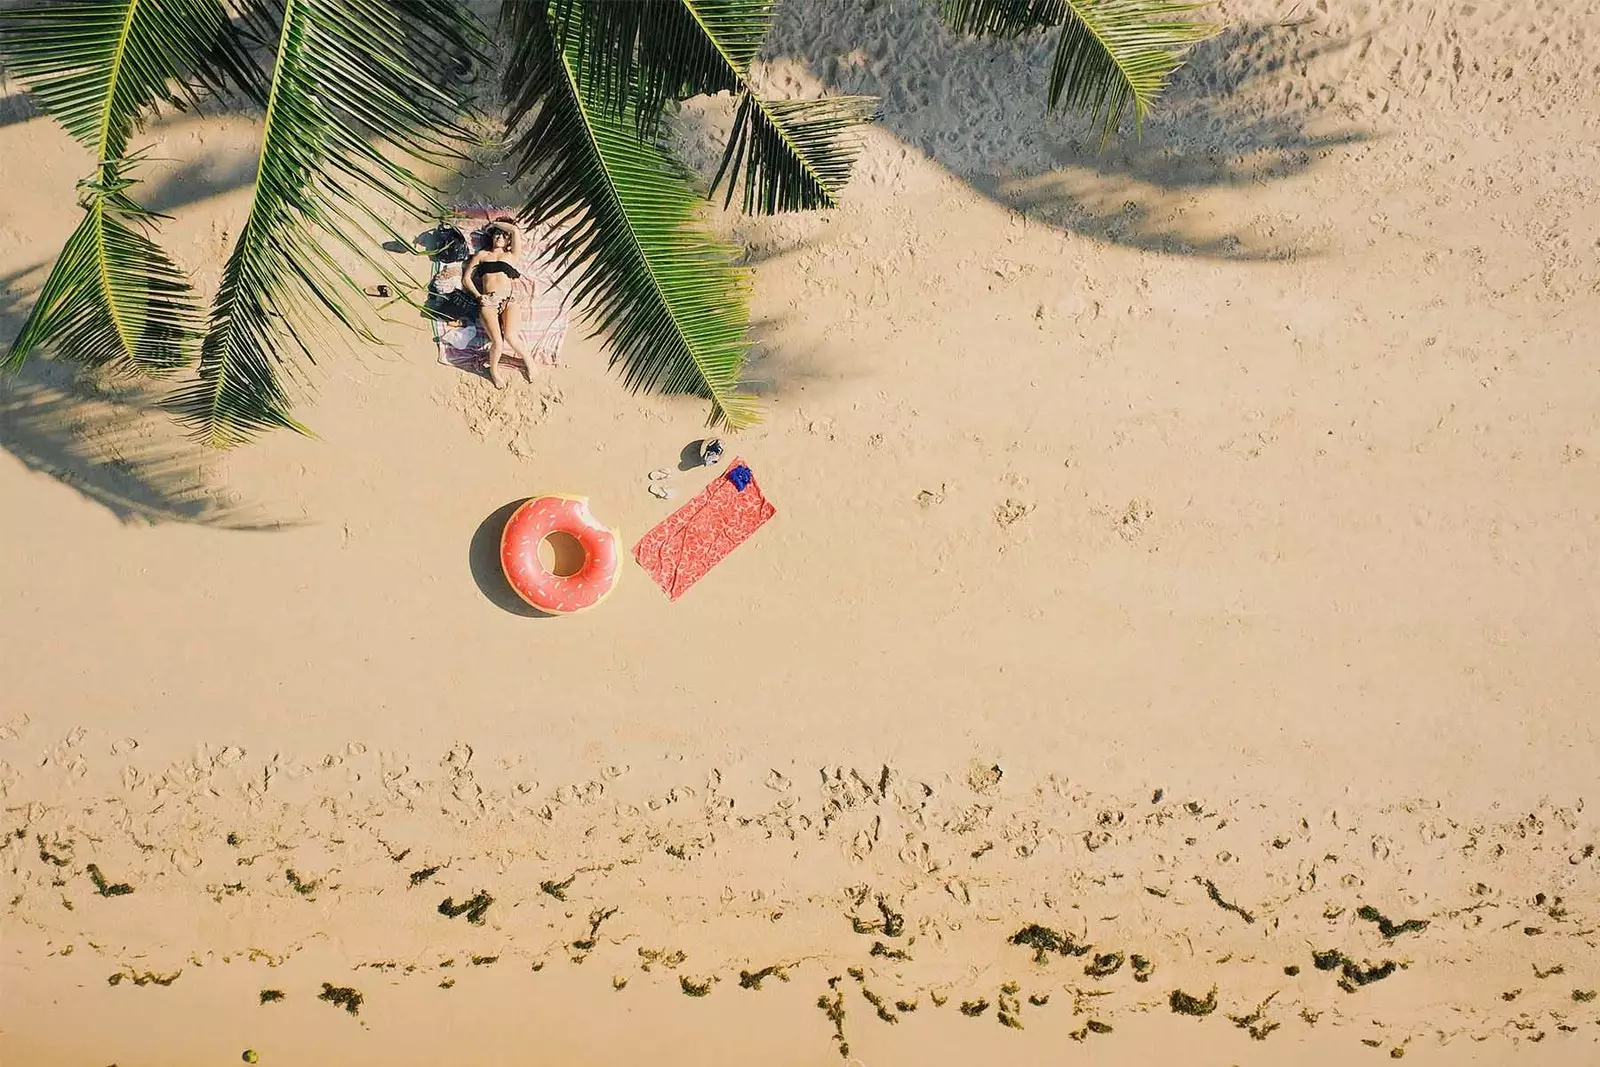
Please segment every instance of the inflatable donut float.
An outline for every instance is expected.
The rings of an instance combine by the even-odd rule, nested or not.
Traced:
[[[517,508],[507,522],[501,538],[501,566],[511,588],[529,605],[548,614],[563,615],[582,611],[600,604],[614,588],[620,571],[617,533],[597,521],[589,510],[587,498],[558,495],[549,495],[529,499]],[[549,538],[555,565],[547,566],[540,558],[540,545]]]

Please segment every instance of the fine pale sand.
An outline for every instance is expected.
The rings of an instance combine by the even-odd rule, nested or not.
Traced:
[[[775,91],[882,94],[847,204],[816,217],[724,221],[751,250],[765,424],[736,440],[779,515],[674,605],[632,563],[602,610],[562,620],[533,619],[495,580],[497,525],[529,493],[580,492],[629,545],[709,477],[677,468],[704,408],[625,392],[577,329],[557,366],[505,390],[440,365],[420,324],[396,315],[389,350],[329,354],[301,411],[320,440],[279,435],[222,456],[192,450],[142,389],[35,360],[0,396],[0,1063],[22,1065],[287,1064],[550,1062],[580,1064],[1339,1064],[1368,1062],[1590,1064],[1600,1031],[1600,824],[1594,816],[1600,621],[1600,194],[1600,2],[1230,3],[1142,138],[1097,152],[1079,123],[1042,117],[1048,42],[957,42],[909,0],[796,0],[780,16],[763,73]],[[147,200],[175,216],[162,239],[208,296],[246,210],[256,126],[249,115],[174,116],[154,125]],[[0,125],[0,341],[12,337],[70,227],[86,154],[7,86]],[[689,106],[678,129],[691,160],[713,166],[727,102]],[[505,203],[504,176],[482,165],[461,196]],[[648,471],[666,467],[675,502],[650,497]]]

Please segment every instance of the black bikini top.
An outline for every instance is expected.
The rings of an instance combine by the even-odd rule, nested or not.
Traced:
[[[520,270],[508,263],[497,261],[482,262],[476,267],[475,275],[478,280],[488,273],[502,273],[515,280],[521,277]]]

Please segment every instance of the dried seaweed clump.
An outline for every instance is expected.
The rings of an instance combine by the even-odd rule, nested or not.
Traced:
[[[817,1002],[818,1008],[823,1011],[834,1028],[833,1040],[836,1042],[839,1054],[843,1058],[849,1058],[849,1046],[844,1033],[844,1025],[846,1014],[843,1001],[843,992],[837,987],[841,979],[838,975],[827,980],[831,994],[820,995]]]
[[[715,981],[715,977],[709,977],[699,983],[684,975],[680,975],[680,986],[684,995],[697,998],[707,996],[710,992]]]
[[[741,988],[759,991],[765,978],[776,977],[782,981],[786,982],[790,981],[785,965],[773,964],[754,972],[746,970],[741,970],[739,978],[739,984]]]
[[[980,1017],[990,1006],[988,999],[980,998],[972,1001],[963,1001],[959,1007],[960,1012],[964,1015],[970,1017]]]
[[[1361,987],[1388,977],[1401,967],[1399,963],[1388,959],[1379,964],[1358,964],[1339,950],[1313,952],[1313,964],[1318,970],[1327,971],[1338,969],[1341,974],[1337,985],[1346,992],[1351,994]]]
[[[97,893],[103,897],[113,897],[131,894],[135,890],[132,885],[125,883],[109,883],[97,865],[91,862],[86,866],[86,871]]]
[[[336,987],[324,981],[318,999],[343,1008],[353,1016],[358,1015],[364,999],[360,992],[350,987]]]
[[[1008,939],[1010,944],[1033,948],[1035,952],[1034,961],[1044,965],[1050,952],[1065,956],[1082,956],[1090,951],[1091,946],[1077,944],[1072,936],[1038,924],[1028,924]]]
[[[1362,919],[1377,924],[1381,936],[1387,940],[1409,932],[1419,932],[1429,927],[1429,920],[1421,919],[1408,919],[1396,924],[1371,905],[1363,905],[1357,911],[1357,916]]]
[[[1133,968],[1134,978],[1137,982],[1148,982],[1154,969],[1153,963],[1145,957],[1139,954],[1134,954],[1129,958]]]
[[[484,925],[484,914],[494,902],[494,898],[485,891],[480,890],[476,895],[459,904],[455,903],[453,897],[447,897],[438,907],[438,912],[448,918],[453,918],[465,915],[469,922],[476,925]]]
[[[414,888],[433,878],[442,867],[436,865],[425,867],[413,872],[409,876],[409,887]]]
[[[1107,977],[1117,972],[1123,965],[1125,961],[1124,953],[1119,952],[1113,952],[1102,954],[1096,954],[1091,963],[1085,966],[1084,975],[1095,978]]]
[[[1217,987],[1213,986],[1204,998],[1197,998],[1180,990],[1173,990],[1169,997],[1170,1008],[1175,1013],[1199,1017],[1207,1016],[1214,1012],[1218,1006],[1217,997]]]
[[[285,998],[285,994],[282,990],[272,989],[262,989],[259,994],[259,1004],[263,1005],[281,1001]]]
[[[1262,1041],[1282,1024],[1265,1018],[1265,1010],[1278,993],[1274,991],[1249,1014],[1240,1016],[1230,1015],[1226,1017],[1238,1027],[1247,1031],[1252,1039]]]

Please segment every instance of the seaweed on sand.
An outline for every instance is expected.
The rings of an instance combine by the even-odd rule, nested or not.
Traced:
[[[1124,955],[1121,951],[1094,955],[1092,962],[1085,966],[1084,973],[1088,977],[1098,978],[1107,977],[1117,972],[1123,965],[1125,961]]]
[[[1600,992],[1596,990],[1584,990],[1574,989],[1571,994],[1571,998],[1574,1002],[1583,1003],[1587,1003],[1595,1001]]]
[[[827,980],[831,994],[820,995],[817,1002],[817,1007],[824,1012],[834,1028],[833,1040],[836,1042],[841,1058],[849,1058],[849,1046],[844,1033],[845,1012],[843,993],[838,987],[841,978],[836,976]]]
[[[310,897],[314,894],[321,884],[320,880],[313,880],[309,882],[303,881],[294,869],[287,869],[286,874],[286,880],[295,892],[304,897]]]
[[[1175,1013],[1199,1017],[1209,1016],[1218,1007],[1217,988],[1215,984],[1204,998],[1197,998],[1180,990],[1174,990],[1169,994],[1169,1008]]]
[[[1021,1004],[1019,999],[1020,987],[1016,982],[1007,982],[1001,987],[997,1001],[997,1021],[1003,1025],[1013,1029],[1024,1029],[1020,1019]]]
[[[134,887],[126,883],[109,883],[97,865],[91,862],[86,868],[86,872],[99,895],[106,898],[134,893]]]
[[[912,959],[907,952],[889,947],[881,941],[875,941],[870,951],[871,956],[884,958],[897,961],[908,961]]]
[[[1204,879],[1197,877],[1196,881],[1203,885],[1209,898],[1218,906],[1224,910],[1237,914],[1248,924],[1254,924],[1255,916],[1250,912],[1238,905],[1223,898],[1215,883],[1209,879]]]
[[[780,980],[786,982],[790,981],[785,964],[773,964],[754,972],[746,970],[741,970],[739,978],[739,984],[741,988],[759,991],[764,980],[770,977],[776,977]]]
[[[990,1002],[982,997],[975,1000],[962,1002],[959,1009],[962,1014],[969,1017],[979,1017],[989,1008]]]
[[[447,897],[438,907],[438,912],[448,918],[454,918],[465,915],[470,923],[483,926],[485,913],[494,902],[494,898],[486,891],[480,890],[477,894],[459,904],[455,903],[453,897]]]
[[[882,932],[887,937],[893,938],[898,937],[904,932],[905,922],[904,915],[893,910],[889,905],[883,895],[879,894],[876,899],[877,906],[883,918]]]
[[[707,996],[710,992],[715,981],[715,977],[708,977],[702,981],[697,982],[684,975],[680,975],[680,986],[684,995],[697,998]]]
[[[1134,954],[1129,958],[1133,968],[1135,982],[1148,982],[1154,969],[1153,963],[1145,957],[1139,954]]]
[[[442,869],[440,865],[435,865],[422,868],[409,874],[409,888],[415,888],[432,878]]]
[[[1265,1018],[1265,1011],[1277,994],[1276,990],[1246,1015],[1230,1015],[1226,1017],[1238,1027],[1247,1031],[1252,1039],[1263,1042],[1270,1033],[1279,1028],[1282,1024]]]
[[[1092,946],[1077,944],[1072,936],[1035,923],[1025,926],[1009,938],[1009,944],[1030,947],[1035,950],[1034,961],[1043,965],[1047,960],[1047,954],[1053,952],[1065,956],[1081,956],[1087,954]]]
[[[572,886],[576,878],[576,874],[572,874],[565,881],[559,882],[544,880],[540,882],[540,890],[559,901],[566,901],[566,890]]]
[[[142,987],[151,984],[162,987],[171,986],[181,974],[181,970],[166,974],[160,974],[152,971],[136,972],[130,969],[123,972],[118,972],[108,977],[107,984],[114,987],[118,985],[125,979],[129,980],[136,986]]]
[[[581,964],[594,949],[598,942],[597,936],[600,926],[617,912],[618,908],[614,907],[592,910],[589,917],[590,928],[587,936],[573,941],[567,947],[572,963]]]
[[[1364,905],[1357,909],[1357,916],[1366,921],[1376,923],[1382,938],[1389,940],[1405,933],[1423,931],[1429,926],[1429,920],[1421,919],[1408,919],[1396,924],[1371,905]]]
[[[70,842],[64,845],[58,841],[48,846],[43,835],[38,835],[37,840],[39,847],[39,858],[43,861],[51,864],[59,868],[68,866],[72,861],[71,857],[59,855],[50,851],[50,847],[71,849]]]
[[[353,1016],[358,1015],[364,997],[360,992],[350,987],[336,987],[325,981],[322,985],[322,992],[318,995],[318,999],[343,1008]]]
[[[868,988],[863,982],[860,987],[863,998],[873,1007],[878,1018],[886,1023],[898,1024],[898,1017],[890,1009],[883,998]]]
[[[259,1004],[264,1005],[270,1003],[282,1001],[285,997],[285,993],[281,990],[273,989],[262,989],[259,994]]]
[[[470,963],[475,966],[482,966],[495,964],[501,957],[497,954],[488,956],[470,955]]]
[[[1400,963],[1387,959],[1380,964],[1358,964],[1337,949],[1313,953],[1313,964],[1318,970],[1327,971],[1338,969],[1341,975],[1338,981],[1339,987],[1349,994],[1361,987],[1388,977],[1401,967]]]

